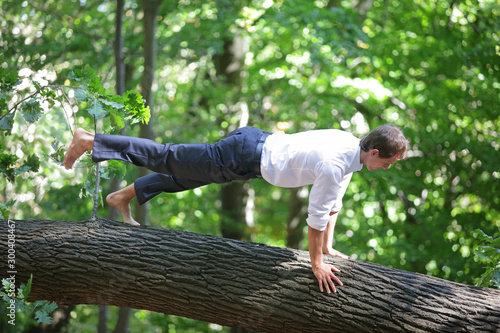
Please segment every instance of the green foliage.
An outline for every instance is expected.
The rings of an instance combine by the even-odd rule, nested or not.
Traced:
[[[14,123],[14,116],[20,104],[21,113],[27,123],[36,123],[42,115],[43,111],[40,103],[45,101],[52,105],[58,102],[62,103],[68,102],[65,90],[74,90],[75,99],[86,107],[89,114],[96,120],[100,120],[108,116],[109,121],[103,129],[104,133],[116,132],[125,126],[124,120],[129,120],[133,123],[141,122],[148,123],[150,116],[149,108],[145,106],[141,95],[129,90],[123,97],[107,93],[102,84],[102,78],[92,68],[77,68],[70,72],[69,78],[79,83],[78,87],[62,85],[42,85],[35,81],[31,82],[37,91],[24,98],[10,109],[4,111],[0,116],[0,128],[10,134]],[[18,84],[18,74],[14,71],[8,71],[0,84],[0,100],[4,105],[6,100],[14,92],[22,94],[21,90],[17,92],[13,87]],[[56,92],[60,92],[59,96]]]
[[[37,122],[40,118],[42,114],[42,111],[39,102],[36,98],[33,98],[28,101],[22,104],[21,111],[23,112],[21,112],[25,120],[29,123],[33,123]]]
[[[486,271],[482,275],[477,281],[476,285],[484,287],[491,287],[500,289],[500,237],[496,238],[489,236],[481,230],[477,229],[475,234],[476,234],[480,244],[479,250],[474,251],[481,262],[485,264]]]
[[[14,116],[19,105],[24,120],[29,124],[37,123],[42,116],[43,112],[41,102],[47,102],[52,106],[56,104],[69,102],[66,90],[73,90],[76,101],[80,103],[82,109],[87,109],[88,113],[94,121],[94,128],[96,121],[106,118],[102,129],[104,133],[116,132],[123,128],[127,119],[132,123],[148,123],[150,116],[149,108],[144,105],[144,101],[141,95],[129,90],[123,97],[107,93],[102,84],[102,79],[92,68],[77,68],[70,72],[69,76],[73,81],[80,83],[78,87],[63,85],[43,85],[35,81],[31,81],[36,91],[30,94],[0,116],[0,128],[10,136],[14,123]],[[16,176],[28,171],[37,172],[40,166],[39,158],[34,155],[29,155],[24,163],[20,167],[14,168],[18,160],[17,155],[3,153],[4,147],[0,142],[0,173],[13,183]],[[0,101],[4,101],[14,93],[23,94],[13,88],[18,84],[18,73],[11,71],[6,74],[1,86],[4,90],[0,90]],[[57,164],[61,165],[64,157],[64,149],[55,137],[52,146],[54,152],[50,154],[50,158]],[[92,196],[94,192],[89,188],[97,183],[94,175],[87,173],[87,178],[82,189],[82,194],[86,196]],[[111,172],[115,169],[110,169],[105,174]]]
[[[65,148],[55,137],[51,145],[51,146],[54,151],[50,156],[50,157],[54,162],[55,163],[62,166],[64,159]]]
[[[131,120],[133,123],[140,122],[147,124],[149,122],[150,116],[149,107],[145,107],[143,99],[141,95],[136,92],[132,91],[128,91],[120,101],[123,101],[125,110],[127,111],[125,119],[127,120]]]
[[[150,116],[149,107],[145,106],[143,98],[139,93],[132,91],[128,91],[122,96],[107,93],[105,89],[102,85],[102,77],[96,74],[94,70],[90,68],[79,68],[70,72],[69,77],[73,80],[80,83],[79,88],[75,93],[75,97],[78,101],[83,102],[89,105],[88,110],[89,114],[97,120],[102,119],[108,115],[109,122],[105,123],[104,133],[117,132],[125,126],[125,120],[130,120],[132,124],[140,122],[148,124]]]
[[[2,67],[0,67],[0,98],[4,99],[5,98],[4,94],[12,92],[15,88],[17,86],[21,83],[18,73],[16,71],[12,71]],[[0,55],[0,61],[2,61],[4,57]],[[4,113],[2,109],[2,114]]]
[[[2,175],[8,180],[12,182],[14,181],[16,176],[29,171],[38,172],[40,165],[38,157],[34,155],[29,155],[22,165],[16,168],[15,166],[18,164],[19,159],[17,155],[12,154],[4,153],[5,147],[0,141],[0,175]]]
[[[14,123],[14,114],[6,113],[8,114],[3,114],[0,118],[0,129],[8,135],[12,134],[11,133],[12,127]],[[0,100],[0,103],[5,103],[5,100]]]
[[[17,291],[17,296],[15,292],[15,285],[8,279],[2,279],[3,292],[0,289],[0,296],[7,304],[11,304],[11,300],[14,300],[15,312],[31,312],[33,313],[38,324],[42,323],[49,324],[53,321],[50,315],[57,307],[56,302],[42,301],[28,302],[28,298],[30,293],[33,279],[33,274],[26,284],[21,284]]]
[[[9,209],[14,205],[15,201],[11,200],[11,201],[5,203],[0,202],[0,219],[5,219],[9,218]]]
[[[1,155],[0,153],[0,171],[9,181],[13,181],[14,179],[15,170],[13,166],[18,159],[19,158],[15,155],[11,154],[6,154],[2,153]]]

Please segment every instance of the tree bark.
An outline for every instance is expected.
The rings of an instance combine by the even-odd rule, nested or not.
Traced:
[[[328,257],[325,261],[332,263],[342,271],[338,275],[344,284],[336,294],[327,295],[319,292],[317,281],[312,273],[307,252],[186,232],[144,226],[136,227],[108,220],[89,222],[38,220],[11,221],[0,220],[0,246],[4,260],[0,261],[0,269],[5,274],[13,268],[7,266],[8,234],[15,234],[15,267],[16,285],[26,282],[30,274],[34,275],[30,300],[50,300],[62,305],[90,304],[111,305],[148,310],[206,321],[232,327],[243,327],[263,332],[497,332],[500,328],[500,290],[475,287],[365,262]]]
[[[143,23],[144,25],[144,43],[143,45],[144,67],[141,80],[142,94],[145,100],[145,105],[149,107],[151,113],[151,117],[148,124],[139,123],[140,137],[154,140],[153,122],[154,114],[154,101],[153,97],[154,93],[153,88],[155,68],[156,68],[157,45],[157,41],[156,37],[158,9],[162,0],[142,0],[141,2],[144,13]],[[134,215],[137,221],[143,224],[149,225],[149,202],[142,205],[136,204]],[[144,168],[138,168],[137,173],[137,178],[145,176],[151,172]]]
[[[249,236],[246,230],[247,223],[245,219],[246,215],[245,209],[246,203],[245,201],[248,197],[248,191],[245,185],[247,183],[239,182],[229,182],[231,183],[221,185],[221,192],[220,196],[222,205],[221,208],[221,235],[225,238],[240,240],[248,240]]]
[[[248,183],[244,182],[232,182],[221,186],[221,200],[222,204],[221,211],[221,231],[222,237],[241,240],[250,238],[246,230],[247,225],[245,208],[248,197]],[[218,78],[222,78],[223,86],[229,91],[241,91],[242,79],[241,74],[244,67],[244,59],[247,49],[245,40],[237,35],[234,35],[232,39],[224,41],[223,53],[213,55],[213,59]],[[230,105],[231,102],[227,102],[228,109],[242,113],[243,109],[234,107],[234,98],[226,98],[226,100],[233,100],[233,105]],[[239,126],[246,126],[246,123]],[[241,113],[240,118],[244,116]]]
[[[302,242],[304,238],[304,234],[303,230],[306,225],[307,211],[307,206],[308,202],[307,198],[308,190],[308,186],[301,186],[303,187],[289,189],[290,193],[289,209],[289,213],[287,221],[287,230],[286,247],[291,248],[298,249],[302,248]]]

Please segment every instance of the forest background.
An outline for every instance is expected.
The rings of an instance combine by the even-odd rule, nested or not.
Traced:
[[[362,136],[377,126],[389,122],[402,127],[411,144],[407,158],[384,171],[354,173],[335,232],[335,248],[356,259],[469,284],[477,284],[485,269],[485,258],[475,251],[482,248],[478,229],[497,239],[500,235],[499,103],[500,91],[500,7],[495,0],[432,0],[398,1],[382,0],[199,1],[193,0],[171,1],[151,0],[135,1],[0,1],[0,44],[2,153],[18,157],[13,165],[0,167],[0,204],[5,218],[79,220],[89,219],[94,202],[86,194],[93,191],[88,164],[82,163],[73,171],[66,171],[51,159],[54,139],[67,146],[76,127],[95,130],[91,103],[78,95],[76,70],[92,68],[109,93],[120,95],[127,90],[141,92],[152,114],[148,124],[126,124],[123,134],[147,137],[160,142],[214,142],[241,125],[256,126],[269,131],[283,130],[289,133],[313,129],[338,128]],[[277,246],[307,249],[306,223],[308,187],[293,189],[274,188],[261,179],[243,183],[212,185],[186,192],[159,196],[135,210],[136,219],[150,225],[259,242]],[[144,311],[81,305],[63,309],[69,317],[63,328],[70,331],[93,332],[103,325],[113,330],[119,317],[124,319],[131,332],[230,331],[217,325]],[[112,167],[126,170],[118,180],[107,176],[108,165],[103,165],[102,195],[133,182],[143,171],[129,165]],[[64,89],[50,88],[57,94],[55,103],[28,98],[37,90],[37,85],[68,86]],[[105,204],[99,207],[98,216],[118,218]],[[8,180],[11,170],[16,166],[15,181]],[[106,131],[118,131],[118,127],[106,126]],[[33,320],[25,317],[26,328]]]

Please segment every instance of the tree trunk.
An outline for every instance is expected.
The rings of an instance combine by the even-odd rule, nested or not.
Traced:
[[[125,92],[126,74],[125,56],[123,52],[124,46],[124,40],[122,32],[123,25],[124,5],[124,0],[116,0],[116,7],[115,40],[115,57],[116,79],[116,91],[117,95],[123,96]],[[120,308],[118,318],[114,332],[116,333],[127,332],[128,330],[132,310],[129,308]],[[107,333],[107,328],[108,312],[106,306],[99,306],[99,318],[97,328],[97,333]],[[111,188],[110,192],[115,192],[119,190],[121,180],[114,176],[111,181]],[[108,219],[116,220],[119,216],[117,210],[110,206],[108,208]],[[121,128],[120,135],[124,135],[125,131],[125,128]]]
[[[500,328],[500,290],[475,287],[365,262],[328,257],[324,259],[340,268],[339,278],[345,283],[336,294],[327,295],[319,292],[317,281],[312,273],[307,252],[186,232],[144,226],[136,227],[108,220],[89,222],[37,220],[14,221],[0,220],[2,260],[0,264],[0,271],[15,275],[17,286],[28,279],[30,274],[34,275],[30,300],[50,300],[62,305],[90,304],[111,305],[148,310],[206,321],[232,327],[243,327],[265,332],[497,332]],[[15,235],[15,267],[7,267],[8,232]]]
[[[287,234],[286,245],[288,248],[301,249],[304,236],[303,230],[306,225],[308,197],[308,186],[301,186],[303,187],[289,189],[290,193],[289,212],[287,223]]]
[[[106,333],[107,331],[108,308],[106,305],[105,305],[100,305],[99,307],[98,324],[97,329],[97,333]]]
[[[132,313],[132,309],[128,307],[121,307],[119,308],[118,319],[115,328],[114,333],[125,333],[129,332],[130,320]]]
[[[245,220],[246,216],[245,208],[246,204],[245,200],[248,196],[247,189],[244,182],[232,182],[227,184],[223,184],[221,187],[221,204],[222,202],[221,211],[221,233],[224,238],[227,238],[241,240],[246,240],[250,238],[246,229],[247,224]]]
[[[139,123],[140,131],[139,137],[154,140],[153,121],[154,114],[153,87],[157,48],[157,41],[156,37],[158,8],[162,0],[142,0],[141,2],[144,13],[144,42],[143,46],[144,68],[141,81],[142,95],[145,100],[145,105],[149,107],[151,113],[151,117],[148,124]],[[135,218],[140,224],[149,225],[149,202],[142,205],[135,204]],[[150,173],[146,168],[139,168],[137,172],[137,178],[143,177]]]
[[[221,225],[221,232],[223,237],[234,239],[248,239],[250,235],[246,232],[247,222],[245,218],[246,214],[245,208],[248,197],[248,184],[244,182],[233,182],[221,186],[221,200],[222,204],[221,211],[222,218]],[[227,91],[241,91],[242,78],[241,76],[244,66],[244,59],[247,47],[244,39],[235,34],[232,39],[225,41],[222,54],[214,54],[213,59],[218,78],[222,78],[223,84]],[[237,107],[238,103],[235,104],[234,98],[226,98],[227,108],[241,114],[240,117],[244,119],[241,107]],[[246,126],[247,122],[240,123],[241,127]],[[233,100],[231,104],[228,100]],[[232,130],[232,127],[227,130]]]

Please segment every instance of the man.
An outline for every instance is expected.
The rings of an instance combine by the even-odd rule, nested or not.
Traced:
[[[156,173],[139,178],[132,184],[107,196],[106,201],[120,213],[125,223],[139,225],[131,216],[130,201],[136,197],[141,205],[162,192],[174,193],[213,183],[224,183],[236,180],[246,180],[254,178],[263,178],[271,184],[282,187],[296,187],[312,184],[307,217],[309,249],[313,273],[318,280],[320,291],[336,292],[335,283],[343,285],[333,272],[340,272],[336,267],[323,263],[322,253],[345,258],[346,256],[332,248],[334,228],[344,195],[353,173],[366,165],[369,171],[387,168],[405,155],[409,143],[399,128],[390,123],[376,128],[361,140],[346,132],[339,130],[317,130],[291,134],[280,132],[273,134],[249,126],[233,131],[224,139],[212,144],[161,144],[145,139],[111,135],[93,134],[77,128],[64,160],[65,169],[71,169],[75,161],[85,152],[92,150],[92,159],[96,162],[113,159],[125,161],[148,168]]]

